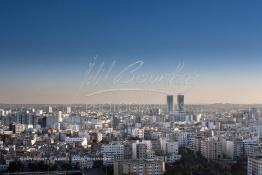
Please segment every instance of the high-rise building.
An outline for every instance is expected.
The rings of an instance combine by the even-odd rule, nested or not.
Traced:
[[[149,159],[145,160],[118,160],[114,161],[113,166],[114,164],[114,175],[125,174],[130,174],[149,175],[163,175],[165,172],[165,165],[164,161],[160,160]]]
[[[62,122],[62,111],[59,111],[58,114],[58,122]]]
[[[102,144],[101,147],[101,152],[103,159],[103,164],[106,165],[112,165],[114,160],[119,160],[124,159],[124,145],[122,143],[118,142],[112,142],[108,144]]]
[[[66,109],[68,115],[69,114],[71,113],[71,107],[69,106],[67,106],[67,111]]]
[[[46,116],[44,117],[43,118],[43,122],[42,120],[43,124],[42,122],[43,127],[51,128],[55,128],[58,127],[59,117],[57,116]],[[62,122],[62,117],[61,120]]]
[[[184,95],[177,95],[177,101],[178,111],[180,112],[184,112]]]
[[[147,152],[151,150],[152,150],[152,144],[150,140],[144,140],[141,142],[137,141],[133,143],[132,144],[132,158],[135,159],[143,159],[147,158]]]
[[[262,156],[260,155],[258,156],[252,156],[248,157],[247,171],[247,175],[258,175],[262,174]]]
[[[4,116],[4,112],[6,112],[2,109],[0,109],[0,116]]]
[[[53,112],[52,107],[50,105],[48,108],[48,112],[51,113]]]
[[[173,97],[172,95],[168,95],[167,97],[167,101],[168,113],[170,113],[174,111]]]
[[[219,160],[223,158],[222,141],[219,137],[209,137],[201,141],[201,153],[206,159],[211,160]]]
[[[120,122],[119,118],[115,117],[117,116],[112,116],[111,119],[111,124],[114,129],[117,128]]]
[[[15,117],[15,118],[14,122],[28,125],[36,125],[37,123],[37,116],[33,114],[25,113],[17,113]]]

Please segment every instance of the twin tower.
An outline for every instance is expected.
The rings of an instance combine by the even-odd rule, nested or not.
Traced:
[[[178,112],[184,112],[184,95],[177,95],[177,100]],[[173,95],[167,95],[167,102],[168,112],[169,114],[173,112],[174,112],[174,106],[173,99]]]

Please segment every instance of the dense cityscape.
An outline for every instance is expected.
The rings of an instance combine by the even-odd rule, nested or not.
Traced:
[[[262,175],[262,82],[260,78],[262,74],[262,0],[0,0],[0,175]]]
[[[243,174],[261,174],[262,158],[260,154],[262,149],[261,138],[262,131],[260,110],[262,106],[256,105],[252,107],[248,105],[217,104],[209,105],[184,105],[184,95],[168,95],[166,99],[167,105],[111,105],[107,104],[99,105],[1,105],[1,115],[0,142],[1,155],[0,169],[3,174],[23,172],[36,172],[61,173],[65,172],[73,174],[159,174],[196,174],[226,174],[230,175]],[[178,99],[174,104],[174,97]]]

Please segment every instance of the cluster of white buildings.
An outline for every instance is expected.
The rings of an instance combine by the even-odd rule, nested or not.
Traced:
[[[248,157],[248,175],[262,174],[261,169],[262,164],[261,158],[255,155],[262,150],[262,145],[260,141],[262,133],[262,126],[253,119],[257,116],[252,112],[236,112],[236,116],[230,113],[224,113],[186,112],[184,106],[184,95],[177,95],[177,111],[174,111],[173,96],[167,96],[167,112],[163,114],[161,109],[153,109],[149,112],[134,113],[120,112],[102,112],[98,111],[80,112],[76,114],[72,112],[71,107],[66,107],[64,111],[59,110],[55,111],[52,107],[48,107],[48,113],[41,110],[22,113],[18,112],[12,115],[6,110],[0,110],[2,118],[2,123],[8,123],[8,129],[4,129],[0,130],[0,135],[7,138],[8,142],[0,141],[0,149],[12,150],[15,146],[11,145],[12,137],[16,138],[17,143],[21,143],[25,148],[23,151],[38,153],[43,156],[39,160],[67,161],[71,160],[73,164],[79,164],[82,169],[87,169],[92,167],[95,160],[102,161],[103,166],[113,166],[115,175],[122,174],[141,174],[160,175],[165,173],[165,166],[173,164],[181,159],[180,149],[191,149],[194,153],[198,152],[205,158],[210,161],[234,162],[243,157]],[[8,151],[10,157],[16,155],[14,151]],[[29,157],[23,157],[24,160]],[[31,158],[37,160],[38,158]]]

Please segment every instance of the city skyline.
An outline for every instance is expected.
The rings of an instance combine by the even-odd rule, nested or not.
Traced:
[[[262,1],[255,0],[120,0],[3,0],[0,3],[0,159],[0,174],[31,174],[110,175],[123,175],[128,174],[151,175],[262,175],[262,81],[260,80],[262,60]]]
[[[151,90],[176,94],[181,93],[185,95],[187,104],[231,103],[242,104],[262,104],[262,96],[260,92],[262,84],[259,78],[261,71],[262,57],[261,49],[262,29],[260,8],[262,1],[210,1],[206,0],[198,1],[134,1],[130,2],[122,1],[103,2],[81,1],[74,3],[70,1],[31,1],[0,1],[0,12],[1,27],[0,36],[0,56],[1,60],[0,79],[0,103],[50,104],[57,103],[65,103],[69,104],[80,103],[153,103],[162,104],[166,102],[165,95]],[[182,83],[189,77],[189,84],[181,86],[175,83],[171,85],[166,82],[155,83],[150,86],[135,83],[125,86],[130,90],[99,93],[91,97],[87,94],[110,89],[114,90],[123,88],[121,84],[110,85],[111,81],[126,67],[137,61],[143,61],[143,66],[136,73],[140,75],[163,75],[175,73],[178,65],[183,64],[182,70],[183,74]],[[85,73],[88,69],[89,64],[94,62],[95,57],[97,65],[96,71],[103,62],[107,70],[114,61],[115,66],[111,76],[106,81],[100,82],[95,86],[86,85]],[[131,91],[130,89],[142,89],[143,91]]]

